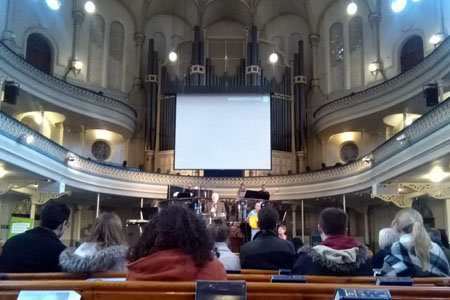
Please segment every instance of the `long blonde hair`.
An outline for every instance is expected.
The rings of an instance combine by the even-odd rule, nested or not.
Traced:
[[[94,223],[93,228],[87,242],[93,242],[97,243],[101,247],[107,247],[115,245],[126,245],[122,229],[122,223],[120,219],[116,214],[112,213],[108,213],[104,212],[106,213],[101,213]]]
[[[421,263],[422,267],[424,271],[428,268],[430,262],[429,259],[429,252],[431,248],[431,241],[424,227],[423,223],[423,219],[419,212],[411,208],[406,208],[399,211],[396,215],[392,223],[392,227],[398,231],[404,234],[411,234],[411,241],[407,247],[409,252],[414,246],[415,253]]]

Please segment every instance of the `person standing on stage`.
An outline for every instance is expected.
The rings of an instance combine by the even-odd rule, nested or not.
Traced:
[[[260,197],[263,198],[265,200],[269,200],[270,196],[270,194],[266,189],[266,185],[264,184],[262,184],[261,189],[259,192],[260,194],[266,196],[264,197]]]
[[[210,215],[210,218],[215,218],[217,217],[226,218],[226,212],[225,207],[223,202],[219,202],[219,194],[215,192],[214,194],[213,192],[212,197],[211,196],[212,201],[207,203],[206,206],[206,213]]]
[[[247,220],[249,221],[251,217],[255,218],[256,215],[256,220],[257,222],[258,212],[259,212],[261,208],[261,204],[263,204],[259,201],[258,200],[255,204],[255,208],[249,212],[248,217],[247,215]],[[251,239],[252,241],[257,232],[261,231],[260,230],[258,227],[254,228],[251,225]]]
[[[247,208],[247,203],[245,199],[246,189],[246,187],[244,183],[241,183],[239,188],[237,192],[237,196],[238,216],[238,220],[243,220],[246,218]]]

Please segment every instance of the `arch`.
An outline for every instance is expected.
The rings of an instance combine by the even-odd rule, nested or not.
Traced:
[[[112,21],[110,28],[109,58],[108,56],[108,88],[117,90],[121,90],[123,73],[124,42],[124,27],[121,23],[117,21]]]
[[[26,53],[26,61],[47,74],[51,74],[52,64],[53,59],[52,48],[50,43],[48,39],[43,35],[39,33],[33,33],[28,36],[27,40]]]
[[[88,69],[88,81],[96,84],[101,85],[102,81],[102,73],[104,46],[105,25],[105,21],[100,15],[96,14],[91,20],[89,38],[89,46]]]
[[[407,71],[422,61],[424,57],[424,48],[422,36],[414,35],[407,39],[401,48],[400,55],[400,68],[402,73]]]
[[[343,23],[337,22],[330,27],[329,32],[329,46],[330,68],[330,73],[331,91],[334,92],[343,90],[345,87],[345,77],[344,56],[344,52]]]

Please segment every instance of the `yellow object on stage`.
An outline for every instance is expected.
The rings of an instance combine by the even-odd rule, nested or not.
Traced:
[[[250,216],[248,220],[250,227],[255,229],[258,228],[258,215],[256,214],[254,214]]]

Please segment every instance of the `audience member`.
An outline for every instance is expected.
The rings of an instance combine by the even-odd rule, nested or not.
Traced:
[[[229,234],[229,230],[227,226],[222,219],[215,219],[212,224],[208,226],[208,230],[212,238],[215,242],[215,246],[214,251],[217,259],[222,263],[226,270],[239,270],[241,269],[239,257],[232,252],[228,247],[227,242]]]
[[[266,269],[287,269],[291,268],[294,261],[295,253],[293,244],[285,240],[279,238],[275,231],[279,216],[278,212],[273,207],[263,207],[258,213],[258,226],[261,231],[256,234],[254,240],[241,246],[240,254],[241,266],[243,268]]]
[[[277,233],[280,238],[288,241],[293,242],[291,237],[286,234],[287,230],[285,225],[280,224],[277,228]]]
[[[376,252],[372,258],[372,267],[375,269],[381,269],[383,265],[385,256],[390,253],[390,249],[392,245],[398,238],[398,233],[392,228],[384,228],[379,231],[379,239],[378,241],[380,249],[378,252]]]
[[[294,239],[293,237],[293,242],[295,250],[296,254],[297,252],[300,248],[304,246],[304,244],[301,238],[297,237],[295,237]]]
[[[181,206],[172,206],[164,209],[154,217],[146,227],[136,246],[130,249],[128,256],[129,262],[127,280],[146,280],[177,281],[206,280],[226,280],[227,276],[224,268],[220,261],[211,257],[214,244],[207,232],[205,223],[191,211]]]
[[[128,248],[125,244],[122,225],[120,218],[116,214],[110,213],[102,213],[95,221],[90,235],[85,242],[75,249],[71,248],[65,249],[61,254],[59,258],[59,263],[62,270],[71,273],[85,273],[111,271],[126,271],[125,262]]]
[[[443,246],[444,247],[450,250],[448,237],[445,230],[443,229],[438,229],[438,230],[441,234],[441,242]],[[450,261],[449,262],[450,264]]]
[[[66,248],[60,240],[67,226],[70,213],[69,208],[64,204],[52,202],[45,205],[41,214],[41,221],[40,226],[10,238],[5,244],[0,259],[0,272],[56,272],[60,271],[58,260],[60,253]]]
[[[396,215],[392,223],[392,227],[400,234],[399,240],[394,243],[391,248],[391,253],[386,256],[382,270],[382,273],[388,276],[418,276],[422,277],[429,276],[449,276],[449,264],[441,248],[436,243],[432,242],[424,227],[422,217],[419,212],[411,208],[406,208],[399,211]]]
[[[447,248],[443,246],[442,242],[441,233],[439,230],[435,229],[428,229],[427,232],[432,242],[436,243],[441,248],[444,253],[446,257],[448,262],[450,262],[450,249]]]
[[[318,229],[321,235],[322,241],[319,245],[313,247],[309,246],[302,247],[298,252],[299,256],[292,269],[292,274],[309,275],[353,276],[368,276],[372,275],[372,271],[371,262],[368,256],[368,251],[367,247],[357,242],[353,237],[347,236],[347,228],[348,216],[343,210],[336,208],[327,208],[320,213],[319,220]]]

